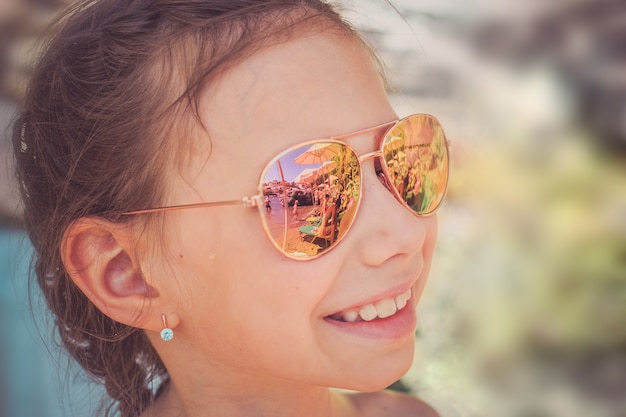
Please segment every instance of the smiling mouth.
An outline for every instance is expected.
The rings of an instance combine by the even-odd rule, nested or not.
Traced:
[[[410,288],[408,291],[392,298],[386,298],[371,304],[368,304],[357,309],[352,309],[337,313],[329,316],[330,319],[343,322],[348,322],[371,321],[378,318],[381,319],[390,317],[394,315],[398,312],[404,309],[412,295],[412,291]]]

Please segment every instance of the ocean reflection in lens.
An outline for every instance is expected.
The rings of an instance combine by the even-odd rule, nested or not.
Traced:
[[[448,150],[443,130],[438,122],[434,117],[426,115],[415,115],[402,120],[388,132],[384,139],[383,154],[387,172],[394,187],[402,200],[415,212],[422,215],[432,213],[440,204],[443,199],[447,186],[448,176]]]
[[[297,147],[282,154],[269,165],[263,175],[262,188],[265,202],[262,217],[266,232],[276,246],[290,257],[304,259],[316,257],[335,245],[345,234],[352,221],[360,195],[360,176],[358,159],[354,152],[346,145],[336,141],[322,141]]]

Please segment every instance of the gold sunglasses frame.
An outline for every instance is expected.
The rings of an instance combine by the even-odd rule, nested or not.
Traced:
[[[362,163],[369,159],[378,158],[382,160],[380,164],[385,177],[385,182],[391,182],[392,180],[383,157],[384,139],[393,128],[405,120],[416,117],[424,117],[432,119],[443,130],[437,118],[429,114],[417,113],[374,126],[343,134],[329,137],[301,142],[282,151],[267,163],[261,173],[258,185],[259,194],[244,197],[237,200],[230,200],[185,204],[159,207],[129,211],[120,215],[126,216],[200,208],[234,205],[240,205],[247,208],[257,207],[264,232],[273,245],[286,257],[297,260],[313,260],[330,251],[326,250],[313,256],[305,257],[294,256],[284,250],[284,242],[282,248],[270,233],[263,213],[263,184],[267,171],[282,157],[295,149],[318,143],[336,143],[346,147],[357,156],[359,167],[359,172],[363,172]],[[377,150],[359,155],[354,150],[344,139],[369,133],[385,129],[383,133]],[[385,184],[386,188],[391,192],[395,199],[417,217],[428,217],[435,213],[442,203],[447,193],[448,181],[447,182],[441,198],[436,207],[426,214],[420,214],[411,208],[400,195],[396,187],[390,184]],[[348,225],[344,235],[346,235],[354,223],[360,206],[362,191],[362,182],[359,180],[359,197],[352,222]],[[451,143],[444,134],[447,160],[449,164]],[[334,242],[333,248],[342,240],[343,236]],[[285,224],[285,234],[288,228]]]

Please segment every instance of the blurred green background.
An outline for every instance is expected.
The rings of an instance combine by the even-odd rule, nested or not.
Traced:
[[[444,416],[584,417],[625,417],[626,409],[626,3],[622,0],[527,0],[395,0],[392,6],[381,0],[342,2],[346,12],[383,57],[396,90],[390,96],[400,115],[421,111],[439,117],[452,143],[452,175],[447,201],[439,213],[440,235],[432,273],[420,307],[416,363],[403,381],[407,388],[435,404]],[[92,415],[99,393],[67,361],[55,346],[49,321],[34,290],[34,321],[30,312],[27,287],[28,245],[20,226],[7,142],[9,121],[24,90],[34,53],[32,47],[65,0],[4,0],[0,6],[0,124],[2,128],[0,186],[0,325],[4,335],[0,340],[0,417]]]

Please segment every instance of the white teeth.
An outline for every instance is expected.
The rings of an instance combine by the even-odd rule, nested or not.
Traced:
[[[407,302],[410,298],[412,294],[411,289],[410,289],[405,293],[395,297],[395,303],[397,308],[400,309],[404,308]]]
[[[405,296],[399,295],[401,296],[396,296],[394,302],[395,300],[396,307],[399,309],[401,309],[406,305],[407,299],[403,297]]]
[[[352,322],[356,321],[359,317],[359,313],[356,311],[348,311],[344,313],[342,317],[344,321],[348,322]]]
[[[376,309],[373,304],[369,304],[363,307],[362,307],[360,311],[359,312],[360,317],[365,321],[370,321],[374,319],[378,316],[378,313]]]
[[[389,317],[395,314],[397,310],[395,301],[392,299],[384,299],[375,304],[376,311],[378,312],[378,318],[384,318]]]
[[[385,318],[393,316],[398,311],[405,307],[412,294],[411,289],[408,290],[408,291],[393,298],[384,299],[379,301],[374,304],[369,304],[364,306],[359,310],[352,310],[346,311],[341,314],[342,321],[350,322],[354,322],[358,320],[366,321],[370,321],[376,318]]]

